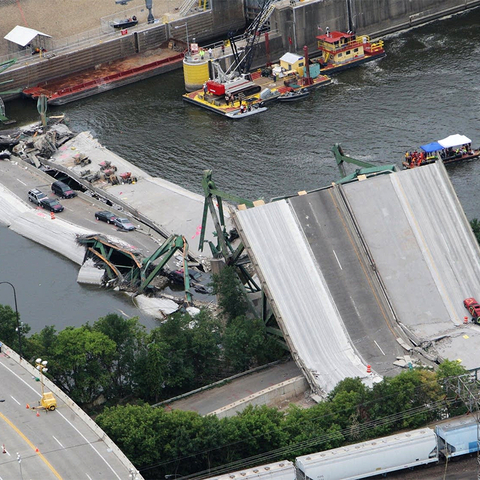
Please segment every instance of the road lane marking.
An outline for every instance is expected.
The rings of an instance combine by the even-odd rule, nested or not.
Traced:
[[[97,454],[105,463],[119,480],[122,478],[117,474],[113,468],[108,462],[92,444],[64,415],[57,409],[55,412],[63,418],[65,422],[67,422],[86,442]],[[28,383],[11,369],[3,363],[0,364],[12,374],[19,380],[24,383],[27,387],[34,391],[40,398],[41,394],[38,392]]]
[[[338,258],[336,253],[335,250],[332,250],[334,255],[341,270],[343,270],[343,269]]]
[[[374,342],[383,355],[385,356],[385,353],[384,352],[376,341],[374,339]]]
[[[62,444],[56,437],[52,435],[53,439],[63,448],[65,448]]]
[[[26,186],[26,183],[25,183],[19,179],[17,178],[16,180],[25,186]]]
[[[360,312],[359,312],[355,302],[353,298],[352,297],[351,295],[350,298],[350,299],[353,305],[355,310],[358,317],[361,318]]]
[[[92,479],[87,473],[86,476],[87,476],[89,480],[93,480]],[[1,479],[0,478],[0,480],[1,480]]]
[[[19,405],[21,405],[19,401],[14,398],[14,397],[10,395],[13,400]]]
[[[0,411],[0,417],[23,439],[42,460],[45,464],[58,479],[61,480],[63,479],[49,462],[38,450],[28,438],[4,415]]]

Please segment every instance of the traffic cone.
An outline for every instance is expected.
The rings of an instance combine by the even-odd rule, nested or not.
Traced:
[[[468,324],[468,318],[466,315],[464,318],[464,324]]]
[[[38,453],[39,451],[38,447],[37,449],[36,447],[35,452]]]
[[[2,446],[2,453],[5,454],[7,453],[6,448],[4,443]]]
[[[36,416],[39,417],[40,415],[40,414],[37,410]]]
[[[368,374],[372,373],[371,365],[367,365],[367,372]]]
[[[51,219],[54,220],[55,218],[54,212],[52,210],[51,215]]]
[[[29,409],[30,408],[29,404],[26,404],[26,409]]]

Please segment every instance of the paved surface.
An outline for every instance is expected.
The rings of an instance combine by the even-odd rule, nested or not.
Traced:
[[[219,387],[207,390],[186,398],[173,402],[168,405],[171,409],[194,411],[202,415],[206,415],[268,388],[290,379],[300,376],[302,373],[293,361],[289,361],[255,373],[241,377]]]
[[[437,163],[428,166],[348,184],[341,187],[348,201],[341,205],[332,193],[337,187],[237,212],[236,217],[239,230],[296,360],[314,388],[329,392],[342,378],[359,376],[369,383],[373,380],[366,372],[366,365],[371,364],[375,372],[383,374],[394,373],[392,362],[404,353],[396,343],[400,325],[415,345],[430,341],[428,353],[439,358],[459,359],[466,368],[479,367],[478,346],[480,342],[480,327],[462,322],[468,313],[463,306],[463,299],[472,296],[480,298],[480,249],[443,166]],[[389,297],[398,318],[397,326],[384,305]],[[374,265],[383,283],[372,283]],[[358,246],[366,244],[365,256]]]
[[[82,480],[131,479],[130,469],[136,469],[97,425],[70,400],[47,381],[45,381],[45,391],[53,391],[57,399],[57,408],[54,412],[26,409],[27,404],[36,407],[41,396],[41,383],[35,380],[39,372],[23,360],[20,365],[17,354],[8,355],[8,349],[3,345],[3,351],[0,355],[0,370],[1,382],[0,399],[5,401],[0,404],[0,442],[6,450],[0,457],[0,479],[28,479],[57,480],[61,479]],[[141,476],[137,474],[136,479],[141,480]],[[18,454],[22,462],[18,463]]]
[[[80,178],[81,172],[88,168],[92,173],[99,171],[101,162],[109,162],[117,167],[117,174],[129,172],[139,180],[134,184],[126,184],[112,185],[103,179],[92,184],[94,188],[107,193],[117,200],[121,204],[125,204],[141,213],[162,229],[167,235],[178,234],[184,235],[189,243],[189,251],[198,258],[205,256],[210,256],[210,249],[206,248],[204,254],[198,250],[198,242],[201,228],[204,204],[204,197],[196,194],[163,179],[149,175],[99,144],[87,131],[78,135],[61,147],[57,153],[52,157],[51,162],[64,167],[68,170],[70,176]],[[80,153],[88,156],[92,162],[86,168],[74,164],[73,155]],[[213,235],[214,227],[209,214],[205,239],[216,242]]]
[[[347,377],[367,377],[367,367],[354,348],[349,339],[340,314],[329,289],[323,271],[319,269],[304,235],[291,208],[284,199],[267,205],[238,212],[237,218],[240,228],[239,232],[255,265],[275,314],[277,320],[281,326],[294,358],[302,369],[314,389],[327,392],[333,389],[338,382]]]
[[[402,332],[394,330],[394,320],[382,301],[371,274],[371,269],[348,226],[348,219],[339,207],[339,201],[335,198],[333,189],[327,189],[312,194],[295,197],[288,200],[293,208],[316,261],[324,276],[328,288],[338,309],[340,315],[355,348],[367,364],[374,365],[375,371],[381,375],[399,374],[400,369],[392,364],[397,357],[405,354],[396,339]]]
[[[142,10],[142,15],[137,14],[140,23],[138,29],[145,26],[148,12],[145,7],[145,0],[132,0],[125,6],[118,4],[113,0],[102,2],[94,0],[44,0],[40,8],[35,2],[27,0],[5,0],[0,3],[0,19],[0,55],[8,54],[7,43],[3,38],[8,32],[18,25],[29,27],[52,36],[56,40],[70,37],[70,44],[73,40],[73,36],[78,34],[82,38],[82,32],[87,32],[101,27],[101,17],[117,14],[119,18],[125,18],[129,11],[136,8]],[[182,4],[182,0],[154,0],[153,5],[153,13],[156,19],[162,19],[165,14],[175,14],[177,8]]]
[[[351,184],[345,190],[353,210],[373,255],[400,320],[420,342],[435,341],[433,353],[454,360],[459,359],[466,368],[476,368],[480,366],[480,360],[477,354],[480,337],[480,328],[472,324],[464,325],[464,317],[472,318],[462,304],[466,297],[480,297],[480,249],[451,184],[447,173],[441,164],[437,163],[417,169],[406,170],[393,175],[381,176],[364,188],[363,183]]]

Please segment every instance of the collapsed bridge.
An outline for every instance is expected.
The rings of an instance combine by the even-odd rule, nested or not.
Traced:
[[[425,360],[438,362],[445,358],[460,360],[466,368],[480,367],[475,352],[480,341],[478,326],[464,323],[465,313],[463,298],[480,296],[480,249],[442,163],[435,164],[322,189],[236,212],[234,218],[239,233],[259,277],[263,288],[293,356],[306,376],[313,390],[325,394],[345,377],[362,377],[368,384],[382,375],[394,375],[400,371],[393,363],[407,351],[422,354]],[[374,373],[366,373],[370,364]]]

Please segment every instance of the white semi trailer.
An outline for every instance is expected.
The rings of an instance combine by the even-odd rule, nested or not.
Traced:
[[[299,457],[296,460],[297,476],[298,480],[344,480],[365,478],[394,471],[431,463],[438,462],[437,440],[435,432],[429,428],[425,428],[394,435]]]
[[[206,479],[204,480],[281,480],[296,480],[296,475],[295,466],[292,462],[284,460],[274,463],[251,468]]]

